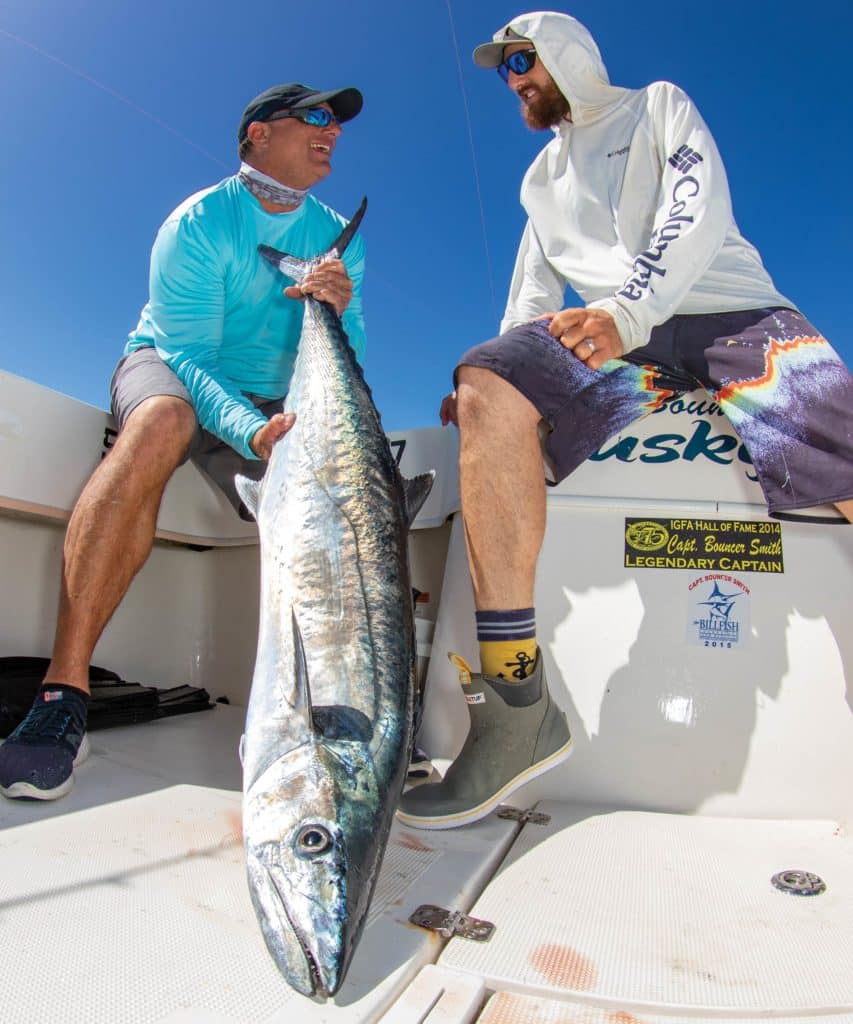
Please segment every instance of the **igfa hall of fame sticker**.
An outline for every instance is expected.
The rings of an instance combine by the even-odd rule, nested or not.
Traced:
[[[718,650],[737,650],[748,646],[751,638],[750,605],[751,596],[749,587],[736,577],[726,573],[712,572],[693,577],[688,587],[687,641],[689,645]]]

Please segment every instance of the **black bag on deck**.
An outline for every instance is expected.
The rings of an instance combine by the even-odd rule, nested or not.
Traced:
[[[173,715],[213,708],[208,692],[202,688],[179,686],[161,690],[135,682],[126,682],[112,671],[92,665],[89,670],[91,693],[88,708],[88,730],[145,722]],[[8,736],[26,715],[40,687],[49,662],[48,658],[30,657],[0,657],[0,739]]]

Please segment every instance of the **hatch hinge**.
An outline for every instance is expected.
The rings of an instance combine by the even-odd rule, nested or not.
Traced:
[[[497,816],[500,818],[517,821],[523,824],[547,825],[551,820],[551,816],[543,813],[532,810],[523,810],[511,807],[502,807],[497,812]]]
[[[410,916],[409,921],[418,926],[437,932],[447,939],[456,936],[482,942],[490,939],[495,927],[493,923],[466,915],[460,911],[451,911],[435,905],[424,904],[417,908]]]

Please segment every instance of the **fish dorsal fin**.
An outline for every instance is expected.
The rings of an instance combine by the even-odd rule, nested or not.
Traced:
[[[409,479],[403,478],[406,513],[408,525],[411,526],[431,491],[435,478],[435,471],[431,471]]]
[[[292,622],[294,653],[294,688],[293,707],[295,712],[304,718],[310,732],[315,733],[316,731],[314,723],[306,657],[301,633],[294,610],[292,608]]]
[[[235,476],[235,487],[241,499],[254,518],[257,520],[258,511],[260,500],[260,495],[261,481],[256,481],[239,474]]]
[[[367,202],[366,196],[352,219],[343,229],[338,237],[328,250],[309,259],[298,257],[263,244],[257,246],[260,255],[283,274],[298,282],[302,280],[313,267],[327,259],[340,259],[351,241],[360,224],[366,210]]]

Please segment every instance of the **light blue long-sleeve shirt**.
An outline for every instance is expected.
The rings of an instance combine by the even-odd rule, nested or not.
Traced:
[[[152,250],[149,281],[150,297],[124,351],[152,345],[189,390],[200,424],[247,458],[256,458],[248,445],[254,433],[268,421],[246,395],[274,398],[286,396],[292,374],[302,325],[303,304],[282,294],[289,281],[257,253],[259,243],[308,259],[328,250],[347,221],[309,194],[298,209],[289,213],[268,214],[235,175],[185,200],[160,227]],[[360,361],[365,347],[362,295],[365,249],[361,236],[356,234],[342,257],[353,284],[353,297],[343,316],[343,326]]]

